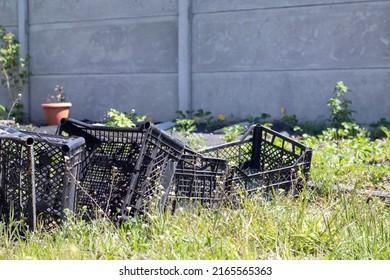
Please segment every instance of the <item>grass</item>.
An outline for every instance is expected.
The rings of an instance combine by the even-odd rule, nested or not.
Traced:
[[[390,192],[390,142],[389,138],[375,140],[371,141],[367,138],[361,138],[345,139],[337,141],[328,141],[319,139],[312,137],[306,137],[305,144],[313,147],[314,152],[313,167],[311,171],[311,175],[314,182],[323,190],[327,190],[335,186],[346,186],[358,189],[376,189]]]
[[[354,192],[346,193],[335,190],[333,186],[348,186],[354,189],[377,189],[390,192],[390,138],[374,141],[358,138],[336,141],[329,141],[307,136],[303,141],[314,149],[311,177],[315,187],[307,187],[297,199],[286,195],[275,195],[271,201],[258,196],[241,198],[241,206],[237,208],[226,206],[216,210],[199,208],[197,212],[180,209],[173,215],[168,210],[165,214],[151,213],[146,220],[133,219],[119,225],[115,225],[103,218],[90,222],[70,218],[60,226],[49,232],[42,229],[35,232],[26,232],[24,236],[18,229],[21,225],[15,221],[7,226],[0,222],[0,259],[162,259],[179,260],[192,259],[300,259],[390,259],[390,201],[376,197],[370,197]]]

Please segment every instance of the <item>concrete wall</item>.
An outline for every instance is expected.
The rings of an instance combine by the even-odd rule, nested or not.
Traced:
[[[390,1],[318,1],[313,0],[257,1],[224,0],[220,1],[194,0],[193,34],[193,107],[202,107],[213,112],[226,112],[227,107],[235,116],[243,118],[249,114],[258,115],[263,112],[269,113],[274,117],[280,117],[280,108],[285,107],[288,114],[296,114],[301,119],[328,118],[327,101],[331,96],[336,81],[343,80],[352,91],[351,96],[354,109],[358,112],[355,116],[357,120],[365,122],[375,121],[382,117],[390,118]],[[213,101],[209,102],[212,95]]]
[[[175,112],[179,107],[179,99],[187,94],[193,109],[203,108],[217,114],[233,115],[238,118],[259,115],[264,112],[271,114],[275,119],[280,117],[280,108],[285,107],[288,114],[296,114],[299,119],[304,120],[328,117],[327,102],[337,81],[343,80],[352,91],[351,97],[358,121],[367,122],[375,121],[382,117],[390,118],[390,1],[342,0],[193,0],[189,18],[190,29],[179,32],[178,23],[184,0],[17,0],[0,0],[0,23],[18,32],[18,2],[28,2],[29,14],[28,34],[32,76],[29,87],[31,120],[43,123],[43,115],[40,105],[59,83],[63,85],[69,101],[73,101],[72,116],[79,119],[101,120],[110,108],[127,111],[134,107],[138,113],[152,116],[155,121],[169,120],[175,117]],[[186,54],[179,55],[178,42],[186,42],[185,36],[190,37],[189,60],[182,59]],[[186,69],[187,60],[191,71],[188,87],[179,84],[178,77],[185,77],[180,69]]]
[[[17,11],[17,1],[13,0],[0,0],[0,8],[1,14],[0,21],[0,25],[7,27],[12,26],[17,26],[17,20],[18,16]]]
[[[41,104],[58,83],[63,85],[68,100],[73,102],[72,116],[79,119],[101,120],[110,108],[128,111],[133,108],[141,114],[146,114],[156,119],[169,119],[177,107],[177,2],[165,0],[130,1],[126,0],[103,0],[93,1],[31,0],[30,5],[30,45],[31,69],[34,75],[31,79],[31,116],[38,121],[42,120]]]

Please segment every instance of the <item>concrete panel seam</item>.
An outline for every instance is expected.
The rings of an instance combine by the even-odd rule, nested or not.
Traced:
[[[73,24],[94,23],[99,23],[99,25],[102,25],[107,22],[124,21],[130,21],[132,20],[137,21],[154,19],[159,18],[176,19],[178,15],[177,14],[174,14],[170,15],[164,15],[142,16],[129,17],[113,18],[92,19],[84,20],[78,20],[60,21],[44,22],[34,23],[30,23],[31,27],[48,25],[52,25]]]
[[[389,2],[389,0],[378,0],[376,1],[358,1],[360,2],[349,1],[334,3],[327,3],[311,4],[307,4],[291,6],[272,7],[256,8],[250,8],[231,10],[212,11],[208,12],[197,12],[193,13],[193,16],[200,15],[227,13],[242,12],[252,11],[269,10],[293,9],[300,8],[309,8],[314,7],[329,6],[346,5],[350,4],[355,5],[370,3],[378,3]]]
[[[355,71],[364,70],[390,70],[390,67],[365,67],[363,68],[330,68],[312,69],[308,68],[308,69],[276,69],[254,70],[231,70],[209,71],[199,71],[193,70],[192,73],[195,74],[203,74],[224,73],[248,73],[269,72],[298,72],[319,71],[347,71],[351,70]]]
[[[18,28],[18,25],[0,25],[3,26],[7,31],[7,29],[12,28]]]
[[[177,72],[135,72],[129,73],[125,72],[105,73],[35,73],[34,71],[34,77],[51,77],[56,76],[67,77],[76,76],[74,77],[87,76],[135,76],[140,75],[138,76],[153,75],[177,75]]]

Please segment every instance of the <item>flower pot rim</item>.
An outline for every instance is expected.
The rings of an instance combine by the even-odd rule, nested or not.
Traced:
[[[40,105],[43,107],[71,107],[72,105],[72,103],[70,102],[58,102],[54,103],[44,103]]]

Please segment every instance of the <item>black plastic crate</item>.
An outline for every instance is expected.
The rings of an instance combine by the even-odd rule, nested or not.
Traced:
[[[145,209],[158,209],[160,212],[164,210],[171,188],[173,178],[176,172],[178,163],[182,157],[183,153],[186,148],[184,144],[163,131],[154,126],[149,123],[143,147],[143,152],[138,164],[140,171],[134,176],[126,197],[125,202],[122,207],[122,214],[126,216],[142,214]]]
[[[300,187],[302,178],[308,181],[312,155],[312,150],[300,143],[275,131],[260,125],[256,125],[249,128],[241,140],[209,148],[200,152],[205,155],[225,159],[229,161],[234,168],[233,175],[227,179],[227,184],[236,187],[242,188],[249,192],[259,190],[269,190],[274,188],[283,189],[287,191],[294,187]]]
[[[11,215],[18,220],[27,220],[31,229],[35,229],[37,218],[43,222],[46,227],[51,227],[53,222],[57,223],[63,219],[65,214],[64,209],[76,212],[76,186],[79,174],[80,164],[83,160],[84,150],[84,138],[72,138],[28,132],[20,132],[13,129],[3,129],[0,138],[0,206],[2,215],[8,219]]]
[[[82,166],[82,177],[78,191],[78,202],[80,206],[86,206],[88,218],[94,218],[96,211],[101,211],[115,218],[126,219],[130,216],[142,215],[146,208],[150,208],[155,204],[159,209],[163,210],[178,160],[180,159],[184,149],[185,145],[149,123],[136,128],[124,128],[90,125],[71,119],[63,119],[59,126],[58,133],[64,135],[76,135],[86,138],[87,156]]]
[[[203,206],[219,206],[224,197],[225,191],[225,185],[228,166],[228,161],[224,159],[208,157],[202,155],[187,148],[177,166],[173,182],[172,190],[174,193],[174,209],[177,208],[177,203],[180,206],[186,206],[190,203],[195,205],[200,204]]]

